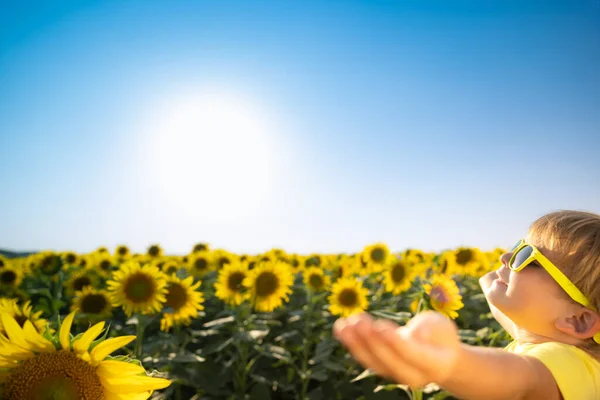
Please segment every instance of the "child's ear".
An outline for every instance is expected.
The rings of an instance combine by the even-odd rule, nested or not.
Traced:
[[[562,332],[582,340],[592,338],[596,333],[600,332],[600,314],[587,308],[581,307],[578,311],[564,316],[556,320],[555,324],[556,328]]]

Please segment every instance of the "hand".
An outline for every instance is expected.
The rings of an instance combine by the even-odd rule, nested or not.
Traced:
[[[403,328],[388,320],[375,320],[366,313],[339,320],[334,324],[334,335],[347,347],[354,358],[365,367],[380,375],[399,383],[406,384],[412,388],[419,388],[431,382],[442,385],[453,374],[460,354],[460,341],[455,323],[439,313],[428,311],[419,314],[409,321]]]
[[[490,272],[489,272],[481,277],[479,280],[480,287],[481,287],[484,294],[487,293],[493,282],[498,276],[495,270]]]

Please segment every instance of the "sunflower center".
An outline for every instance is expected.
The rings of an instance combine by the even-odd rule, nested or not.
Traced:
[[[135,273],[129,277],[124,286],[124,293],[128,300],[135,303],[139,303],[147,301],[151,299],[154,294],[155,290],[155,286],[152,278],[147,275],[143,273]]]
[[[79,291],[83,289],[85,286],[89,286],[92,283],[90,278],[86,276],[82,276],[75,279],[72,286],[75,291]]]
[[[118,254],[122,256],[126,255],[128,251],[129,250],[125,247],[119,247],[118,250]]]
[[[448,301],[448,297],[446,292],[440,287],[433,287],[430,292],[430,298],[440,304],[444,304]]]
[[[225,264],[226,264],[230,263],[230,259],[226,257],[222,257],[218,259],[218,264],[221,269]]]
[[[460,249],[456,254],[456,259],[457,263],[461,265],[465,265],[473,259],[473,253],[471,249]]]
[[[370,257],[373,261],[377,263],[381,263],[384,261],[385,255],[385,251],[381,248],[374,248],[370,253]]]
[[[403,282],[406,276],[406,269],[404,263],[400,262],[394,265],[391,271],[391,277],[394,282],[397,283]]]
[[[149,249],[148,250],[148,254],[153,257],[155,257],[159,255],[160,250],[158,246],[154,245],[152,247],[151,245]]]
[[[321,261],[320,257],[316,256],[313,256],[306,260],[305,265],[308,266],[319,266],[321,265]]]
[[[4,385],[3,399],[10,400],[73,400],[82,399],[99,400],[104,399],[103,388],[94,367],[77,357],[74,353],[66,351],[48,353],[42,353],[33,358],[25,361],[9,375]]]
[[[324,281],[321,275],[317,274],[311,274],[309,277],[309,282],[310,286],[316,289],[321,289],[324,285]]]
[[[0,275],[0,283],[7,285],[11,285],[12,284],[16,281],[17,276],[15,272],[10,270],[3,271]]]
[[[60,270],[61,266],[61,261],[59,257],[55,255],[51,255],[44,258],[41,263],[40,268],[42,272],[46,275],[51,276],[56,274]]]
[[[279,280],[277,276],[273,273],[269,271],[266,271],[261,273],[256,279],[255,283],[257,296],[262,297],[267,297],[275,293],[279,286]]]
[[[75,263],[76,259],[76,256],[74,254],[70,253],[66,255],[65,260],[68,264],[72,264]]]
[[[108,302],[105,296],[101,294],[88,294],[82,298],[80,306],[82,313],[91,314],[98,314],[102,312],[105,308],[107,306]]]
[[[204,258],[197,258],[194,263],[194,267],[196,270],[203,271],[207,269],[208,265],[208,261]]]
[[[102,260],[99,265],[102,270],[107,271],[111,269],[111,262],[108,260]]]
[[[172,274],[176,273],[178,269],[176,265],[171,265],[167,267],[165,271],[166,271],[167,274]]]
[[[208,250],[208,248],[206,244],[205,244],[199,243],[201,244],[196,244],[193,249],[193,252],[197,252],[204,251]]]
[[[171,283],[167,289],[166,300],[166,305],[171,308],[176,312],[186,304],[187,300],[187,293],[184,287],[176,283]]]
[[[230,290],[236,292],[241,292],[242,288],[242,283],[245,278],[245,273],[241,272],[233,272],[228,278],[227,285]]]
[[[1,259],[0,260],[0,268],[3,268],[5,265],[4,261]]]
[[[358,302],[358,296],[355,290],[347,288],[341,291],[338,297],[339,302],[342,306],[347,307],[355,307]]]

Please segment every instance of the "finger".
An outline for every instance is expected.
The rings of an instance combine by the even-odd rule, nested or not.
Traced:
[[[372,323],[372,318],[361,318],[346,324],[341,330],[339,334],[340,341],[345,345],[352,356],[357,361],[363,366],[380,375],[388,377],[390,376],[386,374],[385,368],[381,363],[369,350],[367,342],[364,338],[364,332],[370,331],[370,326]]]
[[[378,363],[384,370],[386,375],[399,383],[407,384],[412,387],[419,387],[429,382],[426,375],[418,368],[413,365],[406,359],[402,353],[398,353],[388,340],[384,339],[386,332],[392,333],[399,327],[390,321],[382,320],[375,322],[372,327],[372,331],[364,340],[368,338],[367,343],[367,347],[372,357],[376,359]],[[400,336],[396,336],[396,340],[404,340]]]
[[[346,318],[340,318],[334,323],[333,330],[334,336],[338,339],[342,331],[347,327],[353,326],[359,321],[363,319],[367,319],[372,318],[366,313],[362,313],[358,314],[354,314]]]
[[[454,362],[455,350],[446,346],[433,345],[415,338],[408,329],[403,327],[394,330],[388,329],[379,333],[382,342],[387,343],[390,353],[403,358],[406,363],[416,370],[427,376],[429,381],[439,381],[446,378]]]

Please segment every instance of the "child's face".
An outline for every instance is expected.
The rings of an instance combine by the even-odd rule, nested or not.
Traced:
[[[513,253],[506,253],[501,256],[502,266],[496,272],[500,278],[493,282],[489,290],[486,294],[487,300],[509,318],[519,327],[537,335],[550,336],[556,331],[555,322],[572,304],[568,296],[544,268],[536,263],[529,264],[519,272],[515,272],[509,269],[507,265]],[[525,239],[535,246],[551,261],[556,264],[552,252],[544,248],[533,238]]]

